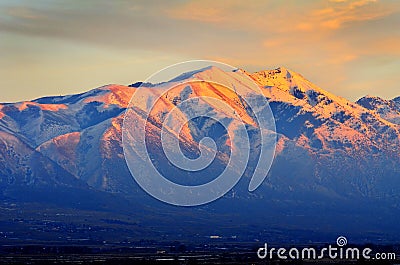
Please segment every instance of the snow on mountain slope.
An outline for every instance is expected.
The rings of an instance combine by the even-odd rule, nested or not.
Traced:
[[[386,100],[378,97],[370,96],[365,96],[357,101],[357,103],[365,108],[377,113],[381,117],[386,120],[398,125],[400,125],[400,98],[395,99],[391,100]]]
[[[105,177],[102,173],[102,164],[103,160],[100,146],[102,136],[111,127],[111,118],[92,126],[84,129],[79,132],[74,132],[58,136],[38,146],[37,150],[57,163],[77,178],[83,180],[92,186],[104,186]]]
[[[42,98],[31,102],[22,102],[11,104],[0,104],[0,124],[7,128],[17,135],[24,138],[31,146],[35,148],[41,144],[55,137],[65,134],[81,130],[113,117],[123,112],[129,101],[134,89],[126,86],[109,85],[78,95]]]
[[[67,133],[78,128],[78,126],[70,116],[64,105],[41,104],[22,102],[24,103],[8,104],[2,105],[2,112],[4,115],[0,121],[0,125],[2,125],[20,137],[24,137],[25,141],[34,147],[38,144],[55,136]]]
[[[80,141],[81,133],[79,132],[73,132],[71,133],[63,134],[45,142],[38,147],[36,151],[40,152],[50,158],[70,173],[77,176],[78,170],[78,157],[77,147]]]
[[[108,108],[113,105],[119,106],[120,108],[124,108],[128,105],[131,98],[136,89],[132,87],[125,86],[119,85],[107,85],[109,86],[103,86],[97,90],[102,91],[93,96],[85,98],[84,103],[96,102],[100,102],[104,104],[104,108]]]
[[[230,150],[231,143],[226,130],[214,120],[201,118],[188,122],[179,134],[174,131],[194,106],[180,103],[186,99],[193,99],[198,96],[209,96],[219,101],[204,99],[194,102],[201,113],[212,113],[219,118],[224,118],[235,125],[238,120],[244,120],[251,144],[250,161],[243,177],[233,189],[220,200],[200,208],[185,209],[169,206],[151,199],[133,179],[127,166],[122,146],[122,125],[126,109],[133,93],[140,89],[140,83],[129,86],[109,85],[76,95],[40,98],[32,101],[0,105],[0,195],[7,199],[24,197],[36,204],[40,213],[45,203],[61,202],[64,207],[77,209],[85,204],[91,215],[100,207],[105,207],[108,216],[126,211],[135,219],[142,220],[134,230],[141,231],[148,225],[152,231],[170,228],[174,236],[179,218],[185,215],[185,224],[190,225],[190,233],[198,236],[213,234],[216,227],[227,227],[229,237],[235,227],[240,239],[244,223],[250,228],[240,240],[253,240],[261,236],[270,238],[271,232],[289,236],[288,242],[293,242],[294,230],[313,235],[322,231],[334,232],[359,233],[362,239],[369,230],[378,239],[390,234],[394,239],[399,232],[400,162],[399,125],[394,118],[400,106],[400,97],[389,101],[364,99],[354,103],[325,91],[295,72],[282,68],[248,74],[260,87],[260,97],[267,97],[275,117],[277,132],[277,143],[274,161],[268,176],[257,190],[248,193],[249,177],[256,166],[260,142],[260,134],[257,123],[249,108],[239,95],[254,88],[247,79],[237,80],[235,74],[213,67],[209,67],[180,76],[162,84],[143,84],[149,92],[148,96],[159,97],[157,86],[176,86],[160,98],[147,121],[144,120],[147,101],[143,100],[132,116],[133,137],[139,137],[143,132],[138,130],[136,125],[146,123],[147,146],[154,166],[170,180],[180,184],[199,185],[208,182],[224,170],[231,153],[242,150]],[[179,138],[181,151],[192,159],[199,155],[199,140],[206,136],[214,139],[218,148],[216,159],[207,169],[191,174],[174,168],[163,153],[160,134],[164,122],[168,134]],[[233,91],[217,84],[234,82],[244,82]],[[126,229],[116,223],[119,229],[110,231],[126,238]],[[132,145],[133,153],[128,159],[140,159],[141,152]],[[176,109],[172,119],[167,122],[166,116],[172,109]],[[208,227],[203,232],[197,229],[199,222]],[[191,86],[179,83],[192,79]],[[201,82],[210,78],[217,83]],[[138,162],[136,166],[140,169],[144,166]],[[361,220],[369,225],[363,227]]]
[[[89,120],[93,125],[80,131],[80,140],[78,144],[68,133],[61,138],[67,141],[60,141],[60,135],[40,145],[37,149],[61,165],[67,170],[78,178],[84,179],[92,186],[107,190],[118,191],[130,187],[128,183],[133,179],[126,179],[127,173],[121,146],[121,125],[123,118],[122,113],[117,116],[111,117],[99,123],[94,123],[93,118]],[[239,118],[249,125],[256,126],[255,122],[244,107],[238,95],[229,89],[220,85],[203,82],[195,82],[190,85],[178,85],[161,97],[156,106],[150,114],[153,125],[148,132],[151,138],[155,153],[161,156],[160,146],[160,139],[162,124],[165,120],[165,114],[170,112],[177,104],[177,99],[182,100],[198,97],[202,97],[196,106],[204,109],[204,114],[210,111],[217,113],[222,118],[235,120]],[[181,143],[186,153],[194,156],[198,151],[197,146],[200,139],[204,137],[203,132],[213,128],[218,125],[214,122],[202,122],[201,128],[194,122],[185,123],[187,119],[184,113],[178,109],[169,123],[164,125],[170,133],[174,134],[174,127],[184,124],[183,130],[176,136],[180,138]],[[91,104],[95,103],[106,110],[116,106],[124,107],[130,99],[131,94],[136,88],[117,86],[108,86],[97,89],[96,94],[91,94],[68,106],[71,110],[80,102]],[[79,158],[68,156],[70,160],[66,159],[65,148],[75,148],[75,152],[81,154]],[[118,173],[109,173],[117,169],[113,164],[119,164],[124,173],[124,181],[118,180]],[[220,146],[230,147],[230,143],[222,131],[220,136]],[[225,102],[233,109],[228,109],[223,105],[218,104],[218,101],[211,101],[204,98],[205,96],[218,99],[220,101]],[[227,161],[226,155],[221,153],[216,157],[220,161]],[[158,97],[159,90],[155,89],[150,91],[151,95]],[[138,123],[142,118],[139,112],[136,118]],[[190,112],[191,105],[187,105],[184,110]],[[70,165],[76,160],[78,165]],[[59,104],[60,98],[53,102]],[[60,149],[60,151],[55,151],[54,147]],[[81,155],[84,149],[85,155]]]
[[[281,68],[248,74],[260,87],[263,94],[269,101],[276,120],[278,139],[275,163],[264,187],[288,190],[320,190],[336,196],[345,196],[345,192],[367,196],[382,194],[389,190],[386,183],[396,183],[400,160],[400,140],[399,125],[378,111],[349,101],[325,91],[295,72]],[[77,95],[41,98],[28,103],[0,104],[0,129],[28,143],[30,148],[34,149],[54,161],[75,177],[84,181],[94,188],[107,191],[128,193],[138,188],[132,179],[125,163],[121,141],[121,128],[124,112],[133,94],[139,85],[128,86],[108,85]],[[171,170],[162,153],[160,142],[160,133],[167,114],[183,100],[198,97],[209,96],[227,104],[230,110],[214,101],[204,99],[198,100],[198,107],[205,112],[211,111],[234,122],[238,117],[245,122],[252,137],[252,150],[256,155],[259,138],[256,133],[257,124],[247,107],[238,95],[253,87],[248,80],[234,80],[243,84],[235,89],[242,90],[234,92],[218,84],[233,82],[234,74],[214,67],[209,68],[185,74],[165,84],[143,84],[147,87],[154,87],[149,96],[160,97],[156,87],[165,85],[176,86],[160,98],[150,115],[150,125],[147,132],[150,138],[149,147],[155,153],[153,159],[162,172]],[[230,140],[223,129],[214,121],[198,119],[185,124],[179,135],[184,153],[196,156],[198,152],[198,141],[208,135],[216,140],[220,153],[208,173],[217,172],[222,168],[230,154]],[[166,126],[168,133],[175,134],[174,129],[186,119],[184,112],[178,108],[173,117]],[[397,109],[400,104],[399,98],[390,101],[390,114]],[[179,181],[190,176],[178,172],[175,177]],[[142,113],[138,111],[135,115],[138,122],[144,122]],[[186,80],[199,80],[188,85],[178,83]],[[210,78],[217,83],[213,84],[201,82]],[[190,111],[191,105],[183,105],[186,111]],[[250,161],[249,167],[255,167],[254,161]],[[142,111],[147,106],[143,100]],[[193,178],[204,177],[197,175]]]
[[[35,186],[47,185],[54,186],[79,187],[85,187],[84,183],[76,180],[72,175],[68,173],[57,164],[41,154],[41,153],[34,150],[14,135],[0,130],[0,185],[3,191],[10,186],[20,185]]]
[[[58,111],[61,109],[67,109],[67,106],[64,104],[43,104],[32,102],[22,102],[15,104],[15,105],[21,113],[21,111],[23,111],[28,108],[35,106],[39,107],[41,110],[50,111]]]
[[[399,108],[400,110],[400,96],[395,98],[392,100],[396,105],[398,110]]]
[[[3,106],[1,104],[0,107],[0,119],[3,119],[5,115],[2,111]]]
[[[284,68],[277,68],[279,69],[258,72],[250,75],[263,89],[264,95],[270,99],[277,121],[278,132],[286,132],[288,137],[292,139],[299,139],[306,135],[307,140],[302,139],[298,144],[305,144],[311,146],[315,146],[318,151],[323,144],[323,150],[346,149],[350,151],[360,146],[379,148],[388,145],[394,148],[399,145],[400,127],[397,125],[381,117],[374,112],[366,109],[341,97],[336,96],[318,87],[307,80],[299,74]],[[297,131],[293,131],[289,130],[289,126]],[[289,112],[293,112],[291,114],[286,116]]]

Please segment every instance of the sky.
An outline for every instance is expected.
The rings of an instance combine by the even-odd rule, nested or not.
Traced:
[[[374,95],[389,99],[400,95],[400,0],[314,0],[218,1],[214,0],[194,1],[171,0],[167,1],[88,0],[84,1],[66,0],[39,0],[35,1],[1,0],[0,8],[0,102],[11,102],[34,99],[43,96],[73,94],[111,83],[127,85],[145,79],[155,72],[169,65],[193,59],[206,59],[224,62],[251,72],[283,66],[299,73],[324,89],[353,101],[365,95]]]

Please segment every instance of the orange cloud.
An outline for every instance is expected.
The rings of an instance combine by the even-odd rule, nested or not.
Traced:
[[[399,55],[400,55],[400,38],[392,37],[386,37],[379,40],[375,43],[374,42],[373,47],[375,51],[375,53],[378,52],[382,54]]]
[[[32,9],[24,7],[12,7],[14,8],[9,8],[7,14],[13,17],[21,19],[27,19],[31,20],[43,18],[43,17],[44,16],[40,15]]]
[[[393,13],[395,11],[388,5],[379,4],[376,0],[330,0],[323,8],[321,2],[317,1],[314,2],[310,1],[303,5],[296,6],[286,5],[283,3],[279,5],[272,5],[267,2],[255,1],[250,4],[244,4],[239,1],[193,1],[193,0],[180,5],[175,5],[166,11],[167,15],[173,19],[193,21],[203,23],[212,23],[218,27],[238,29],[242,29],[247,28],[251,30],[285,33],[296,31],[313,32],[317,34],[327,30],[337,30],[341,28],[345,25],[353,22],[368,21],[385,17]]]
[[[340,5],[336,5],[326,8],[312,10],[308,16],[307,22],[302,22],[297,25],[297,29],[307,31],[312,29],[313,30],[319,27],[324,30],[336,30],[340,28],[347,23],[355,22],[372,20],[384,17],[392,13],[393,11],[387,8],[385,9],[380,9],[375,5],[371,5],[372,3],[376,3],[376,0],[369,0],[347,1],[336,0],[330,2],[341,3]]]
[[[204,22],[209,22],[218,23],[224,21],[225,16],[227,15],[224,11],[223,7],[218,4],[214,3],[207,4],[207,1],[203,2],[197,1],[193,1],[174,9],[172,9],[167,12],[170,16],[178,19],[189,20]]]
[[[51,91],[61,83],[66,87],[89,87],[104,82],[125,83],[135,80],[137,75],[143,75],[142,79],[152,72],[169,64],[193,58],[209,58],[224,61],[251,71],[281,66],[285,66],[302,73],[325,88],[333,88],[346,91],[348,80],[357,80],[356,71],[363,72],[362,78],[371,76],[372,69],[389,64],[399,68],[400,40],[396,26],[399,22],[400,1],[345,0],[247,1],[240,0],[222,1],[211,0],[157,1],[119,1],[124,5],[112,7],[100,4],[93,6],[78,3],[67,6],[55,4],[37,5],[33,1],[12,5],[6,11],[7,19],[0,19],[0,30],[5,41],[0,41],[0,71],[2,86],[16,88],[30,86],[36,91]],[[385,79],[387,87],[396,87],[399,82],[398,75]],[[56,76],[44,84],[42,80],[49,76]],[[136,69],[134,77],[128,67]],[[82,68],[88,73],[82,76]],[[22,89],[21,95],[28,97]],[[110,68],[110,64],[118,66]]]
[[[331,64],[343,65],[342,64],[355,60],[358,56],[354,54],[345,54],[341,55],[335,56],[327,61]]]

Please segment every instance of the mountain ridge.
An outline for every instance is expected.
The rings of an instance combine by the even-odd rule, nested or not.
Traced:
[[[283,220],[282,226],[289,225],[284,209],[289,209],[292,218],[299,221],[298,229],[302,229],[300,223],[301,209],[305,209],[309,218],[309,229],[316,225],[311,219],[320,220],[323,225],[332,227],[338,220],[323,211],[324,207],[343,213],[347,225],[355,218],[367,218],[358,232],[362,234],[367,227],[371,231],[382,222],[381,217],[375,219],[370,210],[383,211],[382,216],[387,219],[387,228],[381,228],[382,233],[396,233],[398,226],[393,220],[399,211],[400,185],[400,134],[399,113],[400,97],[390,100],[368,97],[353,102],[326,91],[306,79],[301,75],[285,68],[246,73],[260,87],[260,96],[267,98],[275,119],[277,143],[274,162],[265,181],[253,194],[247,191],[248,182],[256,163],[255,159],[259,152],[259,135],[257,122],[246,105],[239,96],[241,91],[231,91],[216,83],[237,81],[231,72],[213,68],[206,68],[163,83],[177,86],[162,97],[157,108],[150,112],[149,145],[153,160],[160,171],[168,173],[172,170],[161,150],[160,134],[166,113],[176,106],[178,101],[197,96],[211,96],[229,105],[235,113],[230,113],[221,105],[208,101],[202,101],[197,104],[233,122],[239,116],[243,120],[250,136],[251,152],[249,163],[242,179],[231,192],[215,203],[192,211],[195,217],[206,208],[212,214],[235,212],[234,205],[249,205],[239,211],[251,211],[252,220],[249,225],[259,217],[269,221],[269,214]],[[133,179],[126,164],[122,144],[122,129],[125,112],[133,94],[141,85],[122,86],[113,84],[104,86],[76,95],[46,97],[24,102],[0,104],[0,161],[1,193],[3,197],[17,198],[22,186],[36,188],[31,184],[48,178],[51,185],[45,185],[41,191],[57,186],[62,189],[65,185],[82,195],[82,200],[90,200],[83,194],[95,191],[101,196],[109,194],[129,199],[132,203],[126,205],[150,205],[160,212],[167,210],[179,216],[179,209],[171,209],[148,198]],[[221,172],[230,154],[230,141],[225,131],[213,120],[198,119],[184,126],[181,137],[182,152],[196,156],[200,139],[211,136],[216,142],[219,152],[209,169],[201,174],[190,174],[180,171],[174,171],[173,181],[180,183],[202,183],[210,180],[213,173]],[[55,167],[59,168],[60,184],[51,181],[54,177]],[[179,83],[186,80],[195,80],[189,89]],[[9,180],[11,175],[20,178],[19,187]],[[151,89],[163,84],[139,83]],[[201,81],[212,77],[216,84],[207,84]],[[134,112],[139,123],[144,118],[140,112]],[[177,112],[175,119],[181,119],[185,117],[183,112]],[[166,124],[171,134],[176,123]],[[55,199],[53,193],[48,193],[49,200]],[[251,86],[245,81],[241,81],[243,86]],[[26,172],[31,172],[28,180]]]
[[[369,109],[362,104],[362,99],[354,103],[325,91],[312,83],[299,74],[282,67],[272,70],[267,70],[248,74],[262,89],[263,94],[269,99],[271,106],[278,105],[273,114],[280,116],[277,119],[278,133],[282,135],[280,145],[282,146],[282,137],[291,140],[295,140],[296,144],[308,149],[310,153],[321,147],[325,150],[333,150],[335,141],[353,142],[349,148],[353,147],[356,142],[360,141],[373,147],[379,145],[378,141],[388,141],[380,138],[386,134],[376,136],[377,131],[388,130],[400,140],[399,125],[388,120],[381,114],[373,109]],[[42,151],[55,158],[45,149],[52,145],[54,149],[58,146],[65,149],[59,141],[72,135],[81,135],[83,132],[97,127],[99,141],[109,142],[113,141],[118,143],[113,147],[121,159],[121,139],[117,134],[121,132],[121,127],[123,115],[131,97],[137,88],[118,85],[107,85],[76,95],[39,98],[31,102],[21,102],[13,104],[0,104],[1,118],[0,125],[17,135],[27,139],[33,148],[40,152]],[[39,126],[22,122],[16,126],[13,118],[23,120],[32,116],[33,121],[44,120]],[[216,70],[209,68],[190,73],[191,76],[207,76],[208,70],[215,74]],[[290,118],[303,124],[293,124],[284,118],[289,109],[294,112]],[[74,139],[70,144],[67,140],[64,144],[71,146],[77,146],[79,142]],[[370,119],[374,122],[374,126],[365,125],[364,119]],[[39,133],[40,137],[31,142],[34,135]],[[106,157],[110,157],[114,154],[105,154]],[[398,140],[393,142],[393,145],[398,144]],[[338,148],[346,148],[345,144]],[[187,73],[180,76],[188,77]],[[103,147],[110,144],[102,143]]]

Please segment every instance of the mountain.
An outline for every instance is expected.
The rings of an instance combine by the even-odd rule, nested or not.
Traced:
[[[176,236],[174,231],[165,227],[164,222],[181,225],[181,234],[195,234],[199,237],[219,232],[225,235],[241,235],[241,239],[251,240],[270,237],[280,240],[303,239],[313,235],[316,240],[337,233],[348,233],[361,240],[376,238],[391,240],[399,235],[398,228],[400,185],[400,98],[385,100],[375,97],[365,97],[354,103],[321,89],[299,74],[283,67],[254,73],[243,72],[256,83],[261,90],[257,96],[267,99],[275,118],[276,132],[261,132],[256,118],[239,94],[217,84],[193,83],[189,89],[179,83],[186,80],[207,80],[211,78],[217,82],[237,82],[233,73],[214,67],[208,67],[197,71],[186,73],[161,84],[137,83],[130,86],[108,85],[75,95],[42,98],[27,102],[0,104],[0,169],[2,198],[7,202],[14,201],[19,202],[18,193],[30,189],[25,202],[38,202],[42,205],[54,201],[57,207],[75,207],[80,204],[100,215],[105,211],[119,212],[142,222],[142,230],[147,232],[149,222],[165,235]],[[198,101],[198,106],[205,112],[210,112],[234,125],[239,116],[244,123],[251,142],[250,160],[242,178],[232,191],[216,202],[196,208],[176,208],[156,201],[145,194],[133,179],[126,164],[122,144],[122,128],[124,116],[132,96],[142,85],[157,96],[157,86],[177,84],[158,104],[150,114],[148,147],[152,150],[152,160],[161,172],[168,173],[175,182],[194,185],[208,182],[225,168],[231,155],[241,150],[229,150],[232,146],[226,130],[215,120],[198,118],[184,125],[180,135],[174,135],[174,129],[185,116],[184,111],[177,109],[167,127],[168,133],[179,137],[182,152],[195,159],[200,154],[199,143],[204,136],[213,138],[218,148],[215,160],[201,173],[189,173],[172,167],[162,151],[161,130],[167,113],[174,109],[178,101],[200,97],[213,97],[223,104],[205,100]],[[277,137],[275,159],[267,178],[255,192],[251,193],[247,190],[249,179],[255,169],[260,151],[260,138],[263,133]],[[56,194],[65,190],[74,195],[74,201],[61,203]],[[137,124],[145,123],[142,111],[134,109],[133,113]],[[45,195],[47,202],[38,199],[36,190]],[[244,88],[253,89],[247,81],[242,83]],[[104,207],[97,206],[93,199],[103,203]],[[191,110],[191,105],[185,105],[185,111]],[[234,111],[225,110],[224,103]],[[230,220],[227,226],[225,218]]]
[[[387,100],[377,97],[369,96],[365,96],[357,101],[357,103],[367,109],[374,111],[381,117],[386,120],[387,120],[395,124],[400,124],[400,97],[395,98],[391,100]]]
[[[300,75],[291,71],[281,68],[276,70],[259,72],[251,75],[254,80],[264,87],[264,93],[269,100],[275,116],[278,133],[283,134],[278,143],[283,147],[281,156],[285,157],[287,152],[292,151],[284,146],[293,145],[301,148],[306,155],[306,160],[310,161],[312,168],[308,168],[308,175],[318,179],[314,184],[339,196],[344,193],[365,197],[374,196],[398,196],[398,190],[393,190],[388,194],[391,186],[398,181],[399,171],[397,164],[399,163],[399,125],[386,119],[373,110],[368,109],[325,91],[310,82]]]

